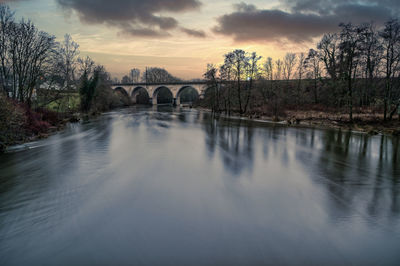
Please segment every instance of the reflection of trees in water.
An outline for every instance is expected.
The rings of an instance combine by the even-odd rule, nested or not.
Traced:
[[[288,146],[287,139],[287,128],[280,126],[276,126],[272,125],[267,128],[267,130],[261,132],[264,134],[262,135],[263,139],[262,141],[263,145],[263,156],[264,160],[268,160],[268,156],[272,155],[276,158],[280,158],[283,165],[287,167],[289,164]]]
[[[217,141],[216,134],[217,136],[217,120],[213,119],[212,115],[205,113],[204,116],[204,121],[203,126],[204,124],[204,130],[206,134],[206,138],[205,138],[207,150],[209,153],[209,157],[212,159],[214,155],[216,149]]]
[[[392,138],[380,136],[379,156],[374,183],[373,195],[369,203],[368,211],[371,216],[378,216],[389,209],[393,213],[400,214],[399,183],[400,176],[399,167],[400,162],[399,157],[399,138]],[[388,192],[388,187],[390,187],[390,195]]]
[[[204,118],[204,130],[207,136],[206,139],[206,146],[209,152],[210,157],[213,157],[217,146],[220,148],[220,153],[225,168],[233,174],[236,175],[240,175],[243,170],[246,169],[252,171],[254,153],[253,146],[253,129],[251,126],[241,127],[241,120],[233,121],[222,118],[215,118],[208,114]]]
[[[269,127],[262,131],[262,144],[264,160],[269,160],[268,156],[279,158],[282,165],[289,167],[290,158],[289,153],[294,148],[297,161],[301,162],[313,181],[325,189],[328,209],[333,219],[353,216],[358,214],[367,217],[375,218],[370,221],[381,220],[396,221],[400,214],[400,139],[385,136],[373,137],[367,135],[333,130],[291,129],[276,127]],[[221,156],[224,165],[232,174],[239,175],[246,169],[251,171],[254,159],[254,130],[249,122],[216,118],[209,114],[203,118],[203,127],[206,134],[206,146],[211,159],[217,154]],[[241,127],[241,123],[247,125]]]
[[[399,199],[399,180],[400,176],[399,167],[399,138],[384,137],[376,137],[331,130],[333,131],[320,131],[320,147],[315,147],[313,137],[309,132],[296,135],[296,142],[304,147],[296,151],[297,158],[309,168],[314,182],[324,185],[329,193],[330,209],[334,217],[348,217],[356,212],[373,217],[381,217],[394,218],[400,214]]]

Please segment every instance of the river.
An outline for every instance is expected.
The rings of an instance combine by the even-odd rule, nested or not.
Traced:
[[[0,265],[308,265],[400,265],[400,139],[339,131],[288,127],[239,119],[215,118],[209,113],[187,109],[180,110],[169,107],[133,107],[108,113],[88,122],[69,125],[67,129],[47,139],[28,144],[29,149],[0,155]]]

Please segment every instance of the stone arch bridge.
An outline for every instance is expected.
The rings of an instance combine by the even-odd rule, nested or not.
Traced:
[[[209,87],[206,82],[173,82],[169,83],[143,83],[121,84],[113,84],[112,87],[113,90],[119,90],[123,93],[127,95],[132,99],[133,103],[136,103],[136,99],[139,92],[145,90],[150,98],[150,104],[157,105],[157,97],[159,92],[161,88],[166,88],[171,92],[173,99],[173,104],[180,105],[180,99],[181,93],[187,89],[192,88],[198,94],[199,98],[203,98],[206,91]]]

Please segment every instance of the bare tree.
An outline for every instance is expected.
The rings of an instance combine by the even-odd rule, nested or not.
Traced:
[[[132,80],[130,76],[126,75],[122,77],[121,82],[123,84],[127,84],[132,83]]]
[[[280,59],[279,59],[275,61],[275,69],[276,67],[275,75],[274,79],[276,80],[280,80],[282,79],[282,75],[283,61]]]
[[[260,76],[260,70],[258,64],[262,57],[258,56],[256,52],[252,52],[248,57],[247,62],[246,76],[247,86],[246,92],[247,96],[246,95],[246,100],[243,112],[246,113],[246,112],[248,108],[254,84],[254,81],[258,79]]]
[[[339,38],[337,34],[325,34],[320,42],[318,43],[317,48],[319,50],[321,59],[323,62],[325,66],[326,71],[332,80],[335,81],[338,79],[339,64],[337,58],[338,60],[338,44]]]
[[[379,37],[377,33],[373,24],[368,24],[360,25],[360,32],[361,42],[360,44],[361,56],[362,76],[364,80],[364,85],[360,94],[360,106],[368,104],[371,102],[371,95],[374,90],[375,92],[375,80],[377,76],[380,63],[382,59],[383,53],[383,48],[379,40]]]
[[[225,63],[224,63],[226,66],[231,68],[231,70],[233,77],[236,82],[236,90],[239,110],[240,114],[244,114],[244,99],[242,99],[243,95],[242,94],[242,82],[244,77],[245,77],[247,65],[248,65],[248,59],[244,50],[240,50],[238,49],[225,55]]]
[[[32,95],[35,87],[39,85],[39,80],[44,77],[45,68],[50,66],[50,59],[55,47],[55,37],[44,32],[38,30],[32,22],[22,20],[20,23],[14,24],[12,31],[13,39],[12,37],[11,49],[13,80],[13,88],[18,88],[16,91],[19,101],[30,104]]]
[[[148,83],[157,83],[172,82],[176,82],[180,81],[180,79],[175,77],[172,75],[166,70],[162,68],[154,67],[150,68],[146,68],[146,70],[142,75],[142,81]]]
[[[349,118],[351,122],[353,119],[353,87],[357,72],[357,67],[359,62],[360,54],[360,47],[361,39],[359,33],[360,32],[358,27],[354,26],[350,23],[346,24],[339,24],[342,29],[340,35],[340,42],[339,46],[340,50],[340,54],[342,61],[343,77],[347,84],[347,93],[349,112]]]
[[[264,65],[264,67],[265,77],[269,84],[269,87],[268,84],[262,87],[261,91],[261,95],[262,93],[264,99],[264,103],[267,103],[271,97],[273,90],[274,70],[274,63],[272,58],[270,57],[268,57],[265,62]]]
[[[95,62],[88,56],[84,58],[78,58],[78,73],[81,78],[85,73],[89,75],[92,74],[95,66]]]
[[[212,90],[213,92],[211,96],[212,107],[212,111],[218,113],[220,110],[220,102],[219,104],[220,96],[219,90],[220,88],[220,84],[218,76],[218,69],[212,64],[208,64],[206,74],[205,72],[204,77],[207,81],[208,85]]]
[[[63,88],[69,90],[72,88],[72,85],[75,85],[76,78],[75,77],[78,60],[79,50],[79,45],[73,41],[71,36],[68,34],[66,34],[63,41],[60,46],[58,50],[59,62],[59,67],[63,77],[64,83]]]
[[[232,69],[230,65],[228,64],[223,64],[219,69],[221,86],[220,91],[220,96],[221,94],[224,102],[224,107],[226,114],[230,115],[231,113],[232,106],[233,100],[233,95],[232,90],[233,92],[233,86]]]
[[[139,69],[135,68],[134,68],[130,70],[130,77],[133,83],[138,83],[140,79],[140,73],[141,73]]]
[[[9,7],[3,4],[0,4],[0,65],[1,69],[0,74],[0,85],[3,91],[8,91],[9,81],[9,77],[11,69],[11,59],[10,52],[11,34],[11,30],[13,26],[14,22],[14,14]]]
[[[297,82],[296,101],[296,106],[298,107],[301,95],[302,81],[306,64],[306,58],[304,53],[300,53],[298,57],[297,74],[298,82]]]
[[[289,81],[292,76],[292,75],[296,61],[297,58],[295,53],[286,53],[286,54],[283,61],[283,75],[286,80]]]
[[[382,39],[382,43],[384,50],[384,62],[385,66],[384,70],[385,80],[386,82],[384,94],[384,119],[386,122],[388,113],[390,110],[392,102],[392,97],[393,83],[396,76],[396,71],[398,71],[400,60],[400,22],[396,19],[390,19],[385,25],[384,29],[379,33]],[[392,115],[391,113],[390,118],[391,120]],[[396,104],[396,109],[398,106]]]
[[[321,76],[320,60],[319,53],[315,50],[314,49],[310,49],[307,58],[304,60],[304,64],[307,70],[310,77],[313,81],[313,88],[314,102],[316,105],[319,101],[318,96],[319,96],[318,87],[319,89],[318,82]]]

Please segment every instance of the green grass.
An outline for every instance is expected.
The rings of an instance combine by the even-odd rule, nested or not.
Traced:
[[[66,112],[72,111],[79,110],[80,104],[80,98],[79,93],[74,93],[68,92],[70,93],[61,93],[60,98],[44,106],[46,108],[50,110],[63,113]],[[40,98],[38,100],[38,106],[42,105]]]

